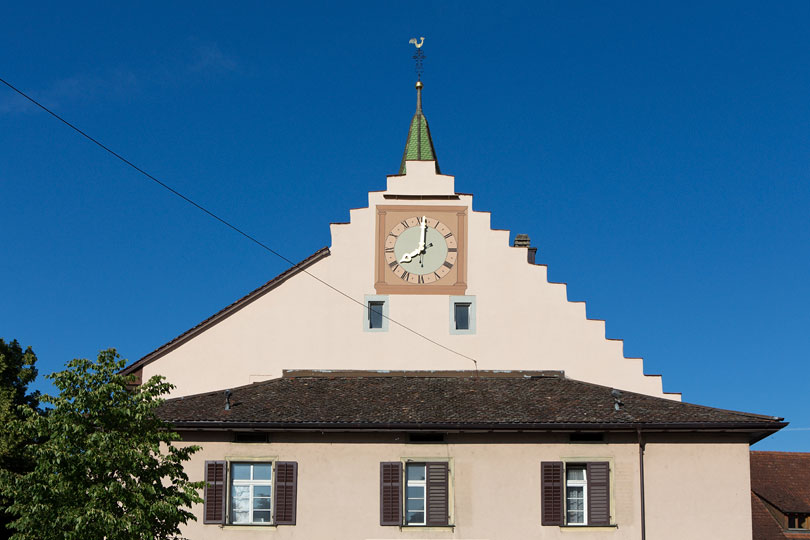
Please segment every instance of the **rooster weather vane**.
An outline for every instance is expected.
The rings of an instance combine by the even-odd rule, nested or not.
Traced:
[[[408,44],[413,44],[417,49],[416,53],[413,57],[416,63],[416,70],[418,81],[421,81],[421,76],[423,72],[423,61],[425,58],[425,56],[421,49],[424,43],[425,37],[420,37],[421,42],[416,39],[418,38],[411,38]]]

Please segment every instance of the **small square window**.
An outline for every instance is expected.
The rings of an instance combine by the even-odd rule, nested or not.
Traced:
[[[455,303],[455,326],[456,330],[470,330],[470,313],[471,303]]]
[[[382,329],[383,325],[383,312],[384,302],[375,302],[373,301],[368,303],[368,313],[369,329]]]
[[[475,296],[450,296],[450,334],[476,334],[476,307]]]
[[[365,295],[365,308],[363,311],[363,330],[369,332],[386,332],[388,329],[388,317],[389,303],[388,296],[380,295]]]

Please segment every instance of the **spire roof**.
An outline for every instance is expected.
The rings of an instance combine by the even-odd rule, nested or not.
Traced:
[[[436,162],[436,172],[440,173],[439,167],[427,120],[422,111],[421,101],[422,81],[416,82],[417,98],[417,102],[416,111],[411,122],[400,167],[399,174],[406,174],[406,161],[432,161]]]

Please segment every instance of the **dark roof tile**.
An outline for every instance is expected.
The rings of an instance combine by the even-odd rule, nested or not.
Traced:
[[[775,431],[784,425],[778,418],[712,408],[629,392],[622,392],[620,409],[616,410],[611,388],[573,380],[563,377],[493,376],[435,376],[411,375],[391,376],[371,372],[364,374],[283,377],[232,389],[230,410],[226,410],[223,390],[168,400],[161,406],[160,417],[177,425],[218,424],[222,427],[238,424],[286,428],[324,426],[361,428],[432,427],[456,427],[490,426],[503,429],[544,425],[567,426],[579,425],[598,426],[602,429],[639,424],[697,426],[704,429],[737,427]]]

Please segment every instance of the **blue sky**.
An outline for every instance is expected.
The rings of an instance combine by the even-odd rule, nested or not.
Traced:
[[[810,284],[810,3],[684,2],[538,2],[497,5],[490,2],[390,3],[140,3],[4,3],[0,9],[0,75],[147,170],[296,261],[330,243],[328,222],[348,220],[348,208],[367,206],[366,192],[385,188],[385,175],[396,173],[414,103],[411,36],[426,36],[424,105],[443,172],[455,175],[457,190],[475,194],[475,209],[493,211],[493,227],[530,234],[552,281],[567,282],[569,299],[586,301],[589,317],[607,320],[607,337],[623,339],[627,357],[644,357],[646,373],[663,373],[665,391],[683,392],[684,401],[785,417],[792,425],[754,448],[810,451]],[[58,370],[72,357],[92,357],[102,348],[115,347],[132,362],[287,268],[285,264],[169,194],[0,86],[0,231],[4,254],[0,269],[0,337],[35,347],[41,374]]]

